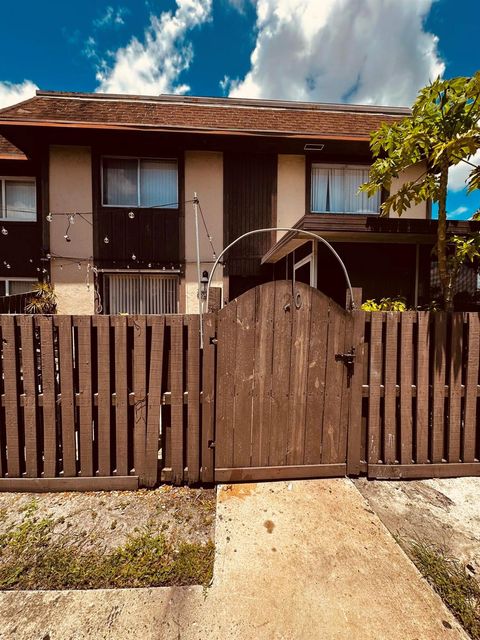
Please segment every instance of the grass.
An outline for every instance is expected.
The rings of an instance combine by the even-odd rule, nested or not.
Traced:
[[[414,541],[407,544],[407,551],[422,574],[432,586],[456,617],[473,640],[480,640],[480,585],[476,578],[470,575],[465,565],[457,560],[448,556],[440,549],[432,545],[422,542]]]
[[[201,544],[181,543],[175,546],[162,535],[148,528],[131,535],[125,544],[109,551],[86,549],[86,540],[69,532],[54,535],[54,529],[57,522],[51,518],[38,518],[35,514],[37,506],[33,504],[24,509],[24,520],[6,533],[0,535],[0,589],[76,589],[142,587],[174,585],[208,584],[213,576],[214,543]]]

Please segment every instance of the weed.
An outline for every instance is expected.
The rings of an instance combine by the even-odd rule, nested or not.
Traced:
[[[25,518],[30,518],[38,509],[38,503],[35,497],[33,497],[19,510],[24,514]]]
[[[55,521],[50,518],[37,519],[30,515],[20,524],[0,536],[0,589],[68,589],[140,587],[170,585],[208,584],[212,578],[214,551],[213,543],[209,542],[205,545],[181,543],[176,549],[162,534],[157,535],[150,527],[129,537],[126,543],[108,552],[85,549],[86,540],[66,532],[59,536],[53,536]]]
[[[423,542],[413,541],[406,545],[407,551],[422,574],[428,581],[458,619],[464,628],[470,635],[473,640],[480,640],[480,586],[477,580],[469,574],[464,564],[446,554],[440,549],[432,545]]]

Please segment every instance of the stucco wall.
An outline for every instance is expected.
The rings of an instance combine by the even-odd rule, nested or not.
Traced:
[[[399,188],[404,182],[416,180],[425,170],[423,162],[410,167],[405,171],[400,174],[398,178],[392,180],[391,194],[392,194],[397,192]],[[417,205],[414,204],[402,214],[401,218],[412,218],[423,219],[427,218],[427,202],[423,202]],[[389,217],[398,219],[399,215],[392,211]]]
[[[58,312],[64,314],[90,314],[94,312],[94,292],[92,282],[92,274],[89,270],[90,259],[93,254],[93,233],[91,224],[93,204],[92,193],[91,151],[89,147],[61,146],[51,146],[49,162],[49,196],[50,210],[51,214],[66,213],[83,213],[85,220],[75,215],[75,221],[67,233],[72,240],[68,243],[64,238],[68,224],[68,215],[53,215],[50,225],[51,276],[57,297]],[[74,261],[66,259],[74,257]]]
[[[281,226],[292,227],[299,219],[305,215],[306,181],[306,169],[305,156],[301,155],[287,155],[279,154],[278,159],[277,207],[277,226]],[[277,234],[277,239],[282,237],[285,233],[279,231]]]
[[[190,200],[196,192],[200,202],[217,254],[223,249],[223,153],[217,152],[187,151],[185,155],[185,199]],[[186,262],[185,277],[181,291],[183,298],[180,302],[180,307],[187,313],[198,313],[196,251],[194,209],[192,204],[188,203],[185,208],[185,258]],[[206,270],[210,272],[213,265],[212,251],[200,215],[199,218],[201,270]],[[216,271],[212,286],[223,286],[223,275],[221,265]]]

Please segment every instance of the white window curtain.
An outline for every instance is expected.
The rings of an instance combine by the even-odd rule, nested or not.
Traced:
[[[351,213],[379,213],[380,203],[380,192],[370,198],[364,193],[358,193],[359,186],[368,180],[369,171],[368,167],[327,167],[317,164],[312,164],[312,171],[311,208],[312,212]]]
[[[173,161],[160,161],[142,160],[140,164],[140,206],[149,207],[168,204],[175,209],[178,198],[177,189],[177,163]]]
[[[5,218],[14,220],[25,220],[36,221],[36,187],[35,182],[29,181],[21,181],[7,180],[5,183],[5,210],[4,214]]]
[[[107,205],[126,206],[137,206],[138,200],[138,162],[134,159],[126,159],[106,158],[103,162],[103,203]]]

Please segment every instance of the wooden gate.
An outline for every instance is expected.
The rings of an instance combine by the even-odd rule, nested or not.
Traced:
[[[352,348],[352,317],[324,294],[302,283],[278,281],[265,284],[249,291],[229,304],[218,313],[217,338],[217,363],[215,441],[215,481],[228,481],[345,476],[346,468],[350,386],[350,369],[342,356]]]

